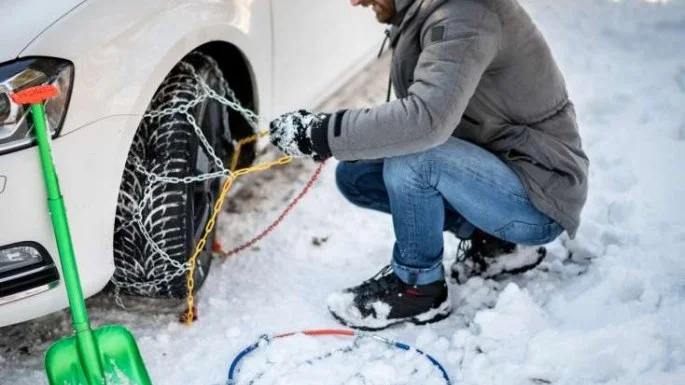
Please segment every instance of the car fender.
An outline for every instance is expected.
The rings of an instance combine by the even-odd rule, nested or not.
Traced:
[[[75,65],[75,75],[71,101],[62,132],[67,134],[97,120],[118,115],[141,116],[158,87],[169,72],[184,56],[200,45],[213,41],[226,41],[238,47],[251,65],[257,86],[256,95],[269,95],[271,84],[271,26],[268,0],[249,2],[242,0],[227,0],[214,2],[177,0],[116,1],[90,0],[67,15],[38,37],[22,52],[20,56],[50,56],[68,59]],[[132,139],[134,127],[127,127],[122,134],[126,140]],[[260,104],[267,111],[269,101],[266,97]]]

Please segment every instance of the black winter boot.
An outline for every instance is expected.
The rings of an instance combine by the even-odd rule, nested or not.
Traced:
[[[464,240],[460,242],[456,260],[451,268],[452,276],[459,284],[463,284],[471,277],[478,276],[488,279],[497,278],[506,275],[519,274],[535,268],[543,261],[546,255],[546,249],[542,247],[533,247],[517,246],[516,244],[501,240],[477,229],[469,240]]]
[[[355,287],[331,294],[328,299],[329,310],[335,318],[345,325],[354,328],[364,330],[380,330],[392,325],[406,322],[410,322],[418,325],[436,322],[449,316],[451,309],[446,282],[442,280],[426,285],[409,285],[400,280],[390,266],[386,266],[372,278]]]

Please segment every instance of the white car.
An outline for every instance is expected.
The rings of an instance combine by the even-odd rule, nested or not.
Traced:
[[[113,280],[127,293],[150,296],[185,297],[185,275],[172,275],[186,261],[207,220],[210,209],[218,193],[220,179],[184,184],[156,184],[149,204],[142,211],[144,224],[154,243],[147,239],[133,222],[135,208],[148,181],[135,164],[167,176],[183,177],[214,171],[206,150],[199,143],[187,119],[179,114],[142,118],[147,111],[188,103],[200,80],[224,95],[228,84],[241,104],[268,118],[295,108],[314,106],[368,61],[382,36],[382,27],[372,15],[341,0],[0,0],[3,22],[0,38],[0,327],[27,320],[67,307],[67,300],[60,274],[60,266],[47,206],[40,166],[27,111],[11,102],[9,94],[33,85],[50,83],[59,87],[61,95],[45,104],[53,137],[53,150],[70,221],[74,245],[85,295],[92,296]],[[252,134],[253,128],[236,112],[210,100],[189,110],[221,159],[230,159],[236,140]],[[211,261],[210,242],[200,258],[196,276],[196,287],[204,280]],[[239,163],[247,166],[254,158],[254,147],[247,147]],[[161,258],[154,245],[159,245],[170,258]]]

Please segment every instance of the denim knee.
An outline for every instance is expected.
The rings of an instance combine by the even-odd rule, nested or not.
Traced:
[[[415,171],[419,167],[420,154],[410,154],[386,159],[384,165],[383,172],[385,184],[388,190],[399,191],[409,185],[414,185],[416,181],[421,179],[421,175]]]

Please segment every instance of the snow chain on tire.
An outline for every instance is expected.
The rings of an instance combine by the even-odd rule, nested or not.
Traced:
[[[189,294],[186,288],[186,276],[190,270],[189,255],[194,250],[197,234],[189,234],[193,218],[187,211],[191,184],[215,181],[218,194],[219,179],[232,175],[221,160],[231,156],[212,146],[193,114],[198,105],[206,101],[218,101],[228,114],[227,107],[239,112],[256,132],[259,117],[242,106],[228,85],[218,65],[211,57],[194,52],[176,66],[157,91],[135,135],[123,175],[115,222],[114,243],[115,272],[112,281],[118,290],[124,293],[144,296],[181,298]],[[197,176],[191,153],[197,146],[211,165],[210,171]],[[194,281],[202,283],[211,262],[211,250],[199,257],[197,268],[194,272]],[[219,84],[212,89],[198,74],[199,69],[212,71]],[[206,219],[204,223],[200,223],[196,231],[204,231]],[[240,138],[229,138],[233,145]]]

